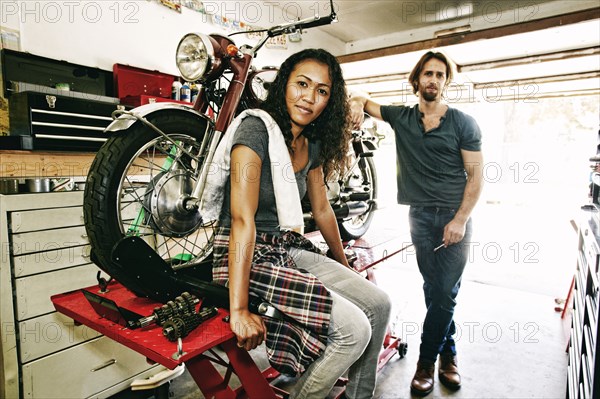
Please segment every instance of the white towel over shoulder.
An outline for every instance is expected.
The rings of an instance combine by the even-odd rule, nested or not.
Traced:
[[[302,233],[304,223],[299,194],[289,154],[282,132],[273,118],[265,110],[251,109],[244,111],[234,119],[222,138],[216,150],[211,167],[208,174],[205,188],[202,198],[201,215],[205,221],[218,220],[224,198],[224,188],[230,173],[230,156],[233,138],[235,133],[243,119],[248,116],[259,117],[265,123],[269,136],[268,152],[271,163],[273,182],[279,225],[281,230],[294,230]]]

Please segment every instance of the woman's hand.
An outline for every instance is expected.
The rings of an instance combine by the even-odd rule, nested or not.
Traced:
[[[247,310],[230,311],[230,327],[236,336],[238,347],[243,348],[247,350],[251,350],[261,345],[266,338],[266,326],[262,318],[258,315],[254,314]]]

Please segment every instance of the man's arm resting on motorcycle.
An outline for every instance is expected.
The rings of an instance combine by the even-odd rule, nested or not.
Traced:
[[[353,94],[348,101],[350,109],[350,114],[351,122],[355,130],[360,128],[364,120],[364,114],[365,112],[375,118],[382,119],[381,110],[381,105],[378,103],[370,99],[367,95],[363,94]]]
[[[311,206],[312,213],[316,223],[321,233],[333,255],[334,259],[345,266],[350,267],[344,252],[337,222],[335,215],[327,198],[324,176],[322,167],[321,166],[309,171],[307,178],[307,190]]]
[[[229,287],[230,309],[230,327],[237,337],[238,345],[249,351],[260,345],[266,337],[266,327],[261,317],[250,312],[248,308],[249,292],[249,279],[255,244],[256,230],[254,219],[258,204],[262,161],[256,152],[243,145],[236,145],[231,151],[231,230],[229,244]],[[249,175],[254,173],[258,175]]]

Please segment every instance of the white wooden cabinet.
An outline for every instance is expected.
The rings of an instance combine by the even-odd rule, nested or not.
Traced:
[[[83,192],[0,195],[0,398],[104,398],[127,388],[133,379],[147,377],[161,369],[147,363],[145,357],[99,334],[86,326],[77,325],[70,319],[54,310],[50,296],[95,284],[98,269],[89,259],[89,245],[83,224],[82,208]]]

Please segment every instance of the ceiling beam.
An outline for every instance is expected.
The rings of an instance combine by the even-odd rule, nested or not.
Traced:
[[[555,52],[536,55],[532,55],[495,61],[486,62],[457,66],[457,71],[461,73],[473,71],[486,70],[493,68],[497,68],[530,64],[535,63],[568,59],[572,58],[596,55],[600,54],[600,46],[594,46],[592,47]]]
[[[544,93],[535,96],[536,99],[554,98],[565,97],[591,96],[596,96],[600,95],[600,89],[581,89],[583,90],[567,91],[560,91]],[[506,99],[500,99],[501,102]]]
[[[582,22],[596,19],[600,19],[600,7],[571,13],[535,20],[471,32],[425,40],[351,54],[336,57],[340,63],[345,63],[365,60],[380,57],[402,54],[425,49],[442,47],[479,40],[496,38],[520,33],[524,33]]]
[[[499,87],[511,87],[516,84],[521,85],[537,84],[536,85],[551,83],[575,81],[579,80],[600,78],[600,71],[591,71],[589,72],[583,72],[568,74],[541,77],[533,78],[517,79],[501,81],[479,82],[472,82],[474,89],[483,89],[490,86]]]

